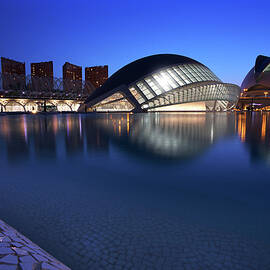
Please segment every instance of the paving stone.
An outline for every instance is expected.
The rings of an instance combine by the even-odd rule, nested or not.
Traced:
[[[4,264],[0,264],[0,269],[3,270],[17,270],[17,265],[10,265]]]
[[[36,254],[31,255],[38,261],[41,262],[45,262],[49,260],[45,257],[37,254]]]
[[[21,256],[25,255],[29,255],[28,251],[27,251],[22,248],[18,248],[14,247],[15,248],[12,248],[17,255]]]
[[[1,255],[6,254],[11,254],[15,252],[9,247],[1,247],[0,245],[0,254],[3,254]]]
[[[69,270],[71,269],[65,266],[46,252],[40,248],[28,239],[6,224],[0,220],[0,270],[42,270],[42,262],[46,263],[44,265],[45,269]],[[31,257],[30,253],[33,255]]]
[[[33,263],[21,263],[19,264],[21,269],[24,270],[42,270],[41,265],[42,264],[37,263],[31,264]]]
[[[59,270],[59,268],[51,265],[47,263],[42,263],[42,270]]]
[[[17,266],[18,262],[18,257],[15,255],[7,255],[5,256],[0,259],[0,263],[16,264]]]
[[[28,255],[24,256],[21,256],[20,258],[20,262],[25,263],[32,263],[33,264],[37,262],[37,260],[35,260],[32,256]]]

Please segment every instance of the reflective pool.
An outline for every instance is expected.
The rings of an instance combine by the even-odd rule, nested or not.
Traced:
[[[183,113],[150,113],[146,114],[88,114],[0,115],[0,218],[15,228],[58,259],[73,269],[225,269],[270,269],[270,113]]]

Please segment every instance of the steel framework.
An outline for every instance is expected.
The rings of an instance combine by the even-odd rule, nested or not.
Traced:
[[[13,98],[36,99],[56,99],[65,100],[70,99],[83,100],[87,98],[96,88],[88,81],[65,80],[61,78],[51,77],[34,77],[30,75],[25,76],[21,75],[11,74],[6,74],[0,73],[0,94],[2,98]]]

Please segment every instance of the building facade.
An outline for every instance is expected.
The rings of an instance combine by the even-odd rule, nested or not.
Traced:
[[[65,62],[64,66],[63,64],[63,79],[64,83],[63,88],[64,86],[64,91],[71,92],[81,91],[82,87],[82,67],[80,66],[75,65],[68,62]]]
[[[104,65],[106,66],[100,66],[86,67],[85,70],[85,81],[87,81],[91,82],[93,86],[97,88],[102,86],[108,78],[108,65]]]
[[[264,96],[268,96],[270,93],[270,57],[260,55],[256,58],[255,65],[249,72],[246,76],[242,83],[241,88],[243,92],[243,96],[251,96],[255,97]]]
[[[51,92],[53,89],[53,63],[54,62],[51,61],[47,62],[31,63],[31,72],[32,90],[35,91],[46,91]]]
[[[23,89],[25,85],[25,63],[20,62],[13,60],[7,58],[1,57],[2,78],[2,89],[7,90],[19,90],[19,91]]]
[[[256,59],[255,64],[248,73],[243,81],[241,85],[242,93],[239,101],[237,107],[242,110],[270,110],[270,57],[262,56],[264,55],[259,55]]]
[[[95,90],[89,97],[80,109],[82,111],[98,111],[102,112],[117,111],[131,111],[135,112],[152,111],[225,111],[230,110],[235,107],[240,95],[240,88],[236,85],[224,83],[207,67],[195,60],[184,56],[168,54],[160,54],[142,58],[127,65],[115,73],[100,87]]]

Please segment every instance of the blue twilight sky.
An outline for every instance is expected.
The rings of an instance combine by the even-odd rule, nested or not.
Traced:
[[[254,64],[255,59],[258,54],[270,55],[270,22],[269,18],[270,0],[226,0],[212,1],[150,0],[72,0],[0,0],[0,55],[20,61],[26,61],[26,72],[30,73],[30,62],[54,60],[54,76],[62,77],[62,65],[67,61],[82,66],[101,65],[108,64],[110,75],[126,64],[134,60],[148,55],[160,53],[172,53],[184,55],[195,59],[208,66],[218,76],[224,81],[240,84],[248,71]]]

